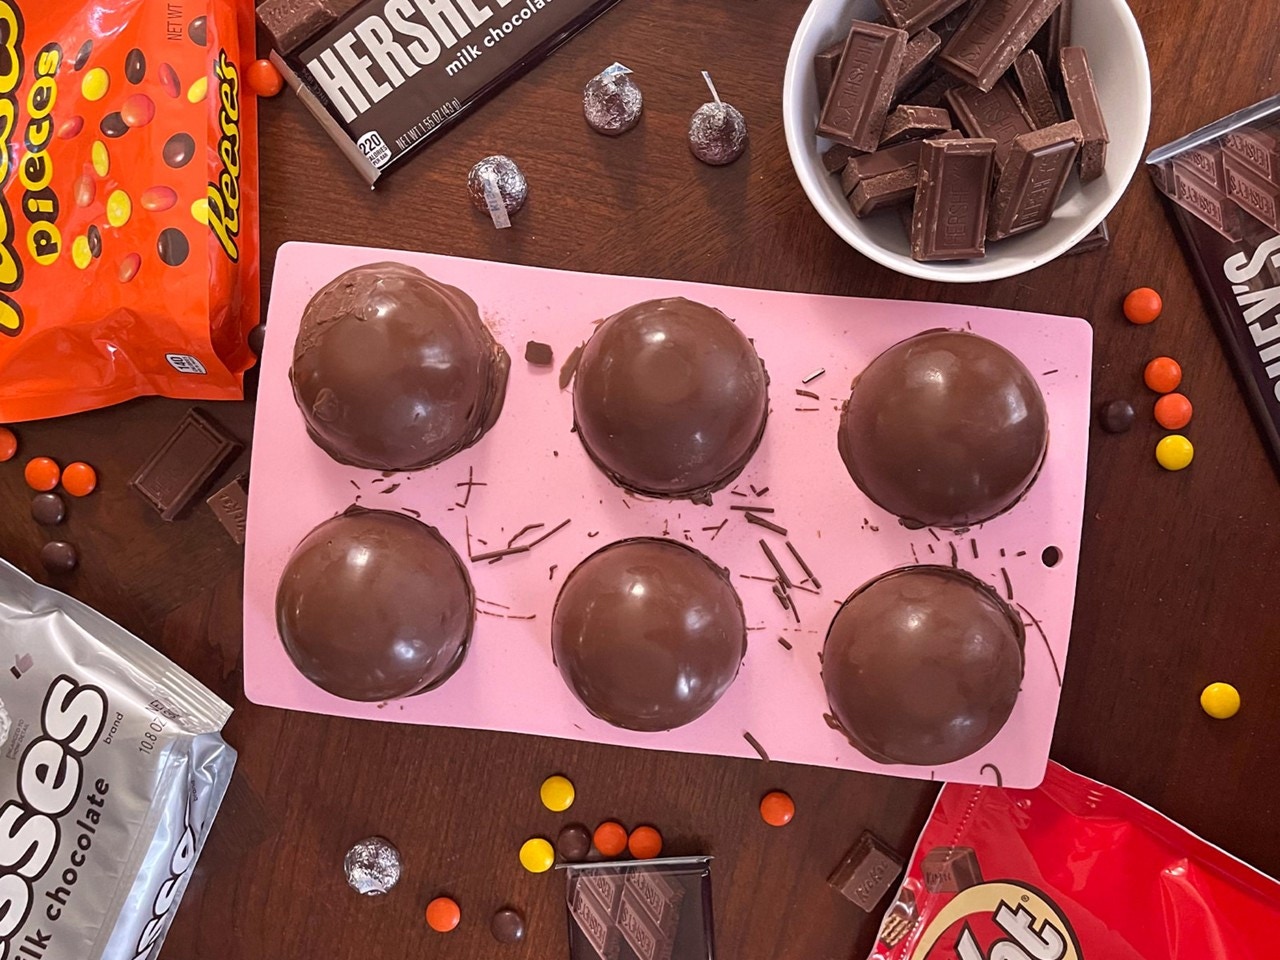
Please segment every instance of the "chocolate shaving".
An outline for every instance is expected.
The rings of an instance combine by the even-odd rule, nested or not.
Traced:
[[[422,516],[421,512],[412,508],[405,507],[401,507],[400,510],[416,518],[420,518]]]
[[[1050,645],[1047,637],[1040,623],[1035,616],[1031,614],[1027,608],[1020,603],[1015,603],[1015,606],[1030,619],[1032,624],[1042,639],[1047,650],[1054,668],[1058,686],[1061,687],[1062,683],[1062,676],[1052,649]]]
[[[588,538],[593,538],[599,536],[599,531],[590,531],[586,534]]]
[[[549,581],[554,578],[554,574],[557,568],[558,564],[552,564],[549,569]]]
[[[819,395],[810,391],[799,389],[795,390],[796,395],[816,400],[820,399]]]
[[[775,596],[784,610],[789,609],[791,605],[791,602],[782,586],[775,581],[772,588]]]
[[[1014,600],[1014,594],[1009,575],[1003,566],[1000,570],[1005,585],[1006,593],[1006,598],[1009,600]]]
[[[1023,551],[1019,551],[1015,553],[1015,557],[1021,557],[1026,555],[1026,551],[1025,550]]]
[[[980,766],[980,774],[985,774],[989,767],[993,771],[996,781],[996,785],[999,789],[1003,787],[1003,780],[1002,775],[999,769],[995,764],[987,763]]]
[[[395,491],[402,485],[399,483],[394,483],[382,488],[378,492],[381,494],[387,494]]]
[[[778,643],[784,648],[788,650],[792,650],[793,648],[792,644],[782,637],[778,637]]]
[[[473,467],[468,466],[468,479],[462,482],[456,483],[454,487],[466,487],[466,491],[463,502],[456,503],[456,506],[464,509],[468,506],[471,493],[473,488],[479,486],[486,486],[488,483],[473,481]]]
[[[507,556],[525,553],[531,549],[530,544],[518,547],[501,549],[472,556],[470,558],[472,562],[494,561]]]
[[[977,544],[975,539],[970,538],[969,543],[970,543],[972,555],[974,559],[979,559],[979,552]]]
[[[1047,376],[1055,374],[1059,372],[1059,370],[1055,368],[1055,369],[1042,373],[1041,376]]]
[[[815,588],[821,590],[821,584],[807,564],[790,541],[786,541],[785,546],[805,574],[807,579],[813,584]]]
[[[793,409],[797,412],[819,412],[821,408],[808,408],[798,407]]]
[[[775,512],[773,508],[749,505],[731,505],[729,510],[751,512],[758,514],[771,514]]]
[[[999,551],[999,556],[1003,558],[1007,555],[1006,554],[1005,548],[1000,548]]]
[[[807,384],[819,378],[826,372],[825,368],[819,368],[802,379],[802,384]]]
[[[353,479],[349,479],[349,483],[357,490],[361,489],[359,484]]]
[[[910,548],[913,560],[917,565],[920,562],[914,546],[914,544],[909,544]]]
[[[747,522],[756,525],[760,526],[782,536],[788,536],[787,529],[753,513],[748,512],[744,515]]]
[[[555,527],[533,541],[528,546],[531,548],[541,543],[565,527],[570,524],[570,519],[566,519]]]
[[[933,537],[935,541],[940,541],[941,539],[934,529],[930,528],[926,528],[928,533]]]
[[[585,344],[578,344],[571,352],[564,363],[561,367],[559,375],[559,387],[562,391],[567,388],[572,380],[578,366]]]
[[[546,525],[542,523],[536,523],[527,525],[514,535],[510,539],[507,544],[508,548],[512,547],[518,539],[519,539],[525,534],[534,530],[540,529]]]
[[[954,542],[949,542],[948,545],[951,558],[951,565],[954,567],[958,567],[958,553]]]
[[[792,583],[788,576],[781,566],[773,552],[765,541],[761,538],[758,542],[768,561],[776,572],[778,581],[784,589],[791,587]]]
[[[761,744],[750,732],[744,731],[743,737],[746,741],[760,757],[763,760],[767,762],[771,759]]]
[[[494,602],[482,599],[477,597],[476,599],[476,603],[495,607],[506,610],[512,609],[509,606]]]
[[[765,487],[761,489],[756,489],[753,485],[749,485],[751,490],[754,495],[758,497],[762,497],[768,493],[770,488],[769,487]]]

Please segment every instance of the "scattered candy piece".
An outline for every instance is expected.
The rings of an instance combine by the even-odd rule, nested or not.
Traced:
[[[661,834],[655,828],[648,826],[639,826],[633,830],[628,839],[627,846],[632,856],[638,859],[653,859],[660,855],[663,843]]]
[[[121,283],[129,283],[137,274],[141,265],[141,258],[139,254],[131,253],[122,258],[118,270],[118,278]]]
[[[1228,719],[1232,717],[1240,710],[1241,700],[1238,690],[1230,684],[1222,682],[1214,682],[1205,687],[1200,696],[1200,703],[1206,714],[1216,719]]]
[[[91,263],[93,258],[91,248],[87,236],[81,235],[73,238],[71,249],[72,261],[75,267],[82,270],[86,269]]]
[[[425,911],[426,922],[431,929],[441,933],[446,933],[455,929],[460,921],[460,908],[455,901],[447,897],[438,897],[429,902]]]
[[[1174,430],[1180,429],[1188,424],[1192,416],[1193,411],[1192,404],[1184,394],[1174,392],[1166,394],[1157,399],[1154,408],[1154,416],[1158,424],[1165,429]]]
[[[1156,446],[1156,459],[1163,468],[1170,471],[1182,470],[1191,463],[1194,455],[1194,448],[1190,441],[1184,436],[1176,434],[1163,437]]]
[[[64,489],[73,496],[80,497],[87,496],[96,488],[97,478],[95,469],[90,465],[84,462],[77,461],[70,464],[62,471],[61,482]]]
[[[533,838],[526,841],[522,846],[519,853],[519,858],[522,866],[531,873],[539,874],[548,871],[554,864],[555,852],[550,842],[542,838]]]
[[[57,137],[61,139],[71,139],[80,133],[84,126],[84,118],[78,115],[69,117],[58,126],[56,133]]]
[[[38,457],[28,461],[24,469],[24,476],[27,483],[33,490],[44,492],[53,490],[58,484],[60,477],[60,468],[54,460],[46,457]]]
[[[370,837],[358,842],[349,850],[344,859],[344,872],[350,886],[361,894],[371,896],[385,894],[395,886],[401,875],[401,857],[395,846],[383,837]]]
[[[584,860],[589,856],[592,845],[592,835],[585,827],[579,824],[571,824],[564,827],[557,836],[556,847],[557,852],[562,859],[568,862],[579,862]]]
[[[154,119],[156,112],[156,106],[153,100],[145,94],[139,93],[130,96],[121,105],[119,113],[124,123],[130,128],[137,128],[146,126]]]
[[[93,102],[101,100],[108,92],[110,85],[110,79],[106,70],[101,67],[95,67],[87,72],[82,79],[81,88],[82,96],[87,100]]]
[[[206,99],[208,91],[208,78],[205,76],[200,76],[189,88],[186,95],[187,100],[193,104],[200,103]]]
[[[541,801],[546,808],[554,812],[561,812],[568,809],[573,803],[575,798],[575,791],[572,782],[560,775],[553,775],[544,780],[540,788],[540,795]]]
[[[31,514],[34,521],[44,526],[55,526],[61,524],[65,517],[65,502],[58,494],[50,492],[38,494],[33,498],[31,506]]]
[[[190,207],[190,214],[196,222],[202,225],[208,225],[209,213],[208,197],[202,196],[193,201]]]
[[[18,444],[16,435],[9,429],[4,427],[0,427],[0,462],[6,462],[14,457],[16,453]]]
[[[630,130],[639,122],[643,107],[643,97],[639,87],[632,78],[630,69],[619,63],[614,63],[588,82],[584,89],[583,99],[584,115],[589,126],[595,131],[608,136],[617,136]]]
[[[744,116],[735,107],[721,101],[708,72],[703,71],[702,75],[712,94],[713,102],[705,103],[696,110],[691,119],[688,134],[690,149],[697,159],[710,165],[726,165],[738,159],[745,149],[748,137]]]
[[[473,167],[468,176],[468,190],[474,206],[479,210],[490,214],[495,226],[500,229],[510,227],[510,217],[514,215],[523,207],[528,195],[528,183],[523,173],[511,158],[501,155],[492,155],[481,160]]]
[[[109,153],[104,142],[100,140],[95,140],[91,147],[91,164],[95,173],[99,177],[106,177],[110,169]]]
[[[145,189],[140,197],[140,204],[146,210],[152,212],[162,212],[175,206],[178,200],[178,194],[173,188],[163,185],[159,185]]]
[[[525,356],[526,361],[532,365],[539,366],[552,366],[554,359],[552,347],[548,344],[531,340],[526,343]]]
[[[497,911],[491,919],[490,929],[493,936],[499,943],[517,943],[523,940],[525,935],[525,922],[523,916],[513,908],[504,908]]]
[[[250,88],[258,97],[273,97],[279,94],[283,88],[284,83],[283,78],[276,66],[269,59],[259,59],[250,64],[247,71],[247,81]]]
[[[607,857],[617,857],[627,848],[628,836],[624,827],[615,821],[605,821],[598,826],[593,835],[593,844],[600,853]]]
[[[1147,287],[1141,287],[1133,290],[1126,296],[1123,305],[1123,311],[1127,319],[1134,324],[1142,325],[1149,324],[1159,317],[1162,310],[1162,298],[1154,289]]]
[[[1130,402],[1123,400],[1111,400],[1103,404],[1099,411],[1099,423],[1105,431],[1114,434],[1119,434],[1129,431],[1135,419],[1135,410]]]
[[[158,72],[158,76],[162,89],[172,98],[180,97],[181,89],[180,81],[174,68],[169,63],[162,63],[159,68]]]
[[[1162,394],[1171,392],[1179,386],[1182,378],[1182,370],[1178,362],[1168,357],[1157,357],[1150,361],[1144,369],[1144,381],[1149,388],[1158,393]]]
[[[78,564],[78,555],[76,549],[72,544],[61,541],[52,541],[45,544],[40,551],[40,559],[43,566],[51,573],[68,573],[74,570]]]
[[[787,793],[780,791],[774,791],[765,795],[760,802],[760,814],[765,823],[771,826],[780,827],[790,823],[795,813],[794,801]]]
[[[123,227],[132,216],[132,201],[127,192],[122,189],[116,189],[107,197],[106,210],[108,224],[115,228]]]

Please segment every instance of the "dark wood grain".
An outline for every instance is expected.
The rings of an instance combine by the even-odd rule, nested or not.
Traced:
[[[1111,250],[1062,260],[1019,278],[974,287],[931,284],[900,277],[856,255],[826,228],[806,201],[787,160],[779,110],[783,64],[805,4],[778,0],[627,0],[372,193],[368,191],[290,96],[262,104],[264,297],[278,245],[292,239],[389,246],[554,267],[858,296],[951,301],[1086,316],[1096,329],[1095,399],[1132,398],[1139,424],[1124,437],[1093,431],[1075,626],[1053,756],[1078,770],[1127,790],[1265,871],[1280,874],[1280,832],[1272,829],[1280,788],[1280,490],[1156,195],[1140,173],[1113,216]],[[671,852],[713,853],[718,956],[735,960],[844,960],[865,955],[876,923],[826,887],[825,877],[864,827],[907,853],[933,801],[931,784],[763,762],[687,756],[478,732],[359,722],[262,709],[244,701],[240,661],[242,554],[203,505],[168,525],[125,488],[130,474],[189,405],[152,399],[20,430],[25,453],[91,461],[101,470],[101,491],[73,505],[66,535],[81,547],[82,569],[54,582],[155,644],[236,705],[226,736],[242,753],[236,780],[163,953],[172,958],[564,958],[564,910],[559,877],[524,874],[515,857],[521,841],[567,822],[539,806],[536,786],[551,771],[569,774],[580,792],[571,818],[589,824],[607,816],[660,825]],[[1280,38],[1263,5],[1242,0],[1134,0],[1151,56],[1155,107],[1150,142],[1160,144],[1279,88]],[[1146,359],[1164,352],[1182,359],[1196,417],[1188,431],[1197,446],[1195,465],[1178,475],[1161,472],[1151,454],[1159,435],[1139,373]],[[745,159],[713,170],[691,159],[683,136],[690,112],[705,99],[701,68],[748,118],[752,141]],[[579,109],[583,82],[616,58],[634,68],[647,100],[642,124],[620,141],[590,134]],[[532,194],[514,229],[496,233],[466,202],[465,172],[490,152],[510,153],[528,173]],[[403,849],[406,876],[390,897],[363,901],[346,888],[339,863],[349,843],[377,832]],[[0,469],[0,540],[5,556],[44,580],[36,555],[47,534],[28,519],[29,496],[16,463]],[[1163,291],[1166,313],[1152,328],[1130,327],[1118,313],[1123,293],[1140,284]],[[1234,721],[1212,722],[1196,706],[1202,685],[1223,678],[1240,686],[1245,707]],[[498,947],[486,931],[491,912],[510,903],[527,913],[530,935],[521,947]],[[463,907],[463,926],[446,938],[426,930],[421,909],[437,893],[454,895]],[[794,796],[799,814],[785,830],[764,827],[754,809],[761,793],[780,786]],[[252,437],[252,404],[209,405],[215,416],[247,443]]]

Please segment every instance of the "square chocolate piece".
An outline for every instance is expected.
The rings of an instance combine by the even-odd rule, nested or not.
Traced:
[[[872,913],[885,894],[892,888],[903,868],[903,863],[890,848],[869,832],[864,832],[829,879],[829,883],[848,899],[867,913]]]
[[[938,847],[929,851],[922,860],[922,872],[926,889],[930,892],[957,892],[982,883],[983,879],[975,851],[969,847]]]

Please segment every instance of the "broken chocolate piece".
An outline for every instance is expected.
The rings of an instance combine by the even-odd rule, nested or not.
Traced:
[[[828,880],[829,884],[834,887],[844,896],[867,913],[871,913],[887,891],[892,887],[903,867],[903,863],[890,848],[868,831],[864,831],[842,862]]]
[[[257,16],[263,27],[270,36],[274,47],[282,54],[291,53],[312,37],[357,6],[362,0],[264,0],[257,9]]]
[[[1051,80],[1056,84],[1060,84],[1061,77],[1060,66],[1060,54],[1063,47],[1071,44],[1071,33],[1073,0],[1062,0],[1044,25],[1033,38],[1029,45],[1040,57]]]
[[[845,167],[842,176],[842,186],[846,195],[850,195],[861,181],[906,169],[910,169],[914,173],[919,157],[921,141],[909,141],[867,154],[851,157]],[[949,130],[930,139],[957,139],[962,136],[958,131]]]
[[[163,520],[170,521],[179,516],[236,454],[241,445],[212,419],[198,410],[190,409],[172,433],[138,470],[129,485],[159,512]]]
[[[941,133],[951,129],[951,117],[948,109],[904,104],[897,107],[887,118],[882,132],[881,147],[887,146],[909,140]]]
[[[942,41],[938,34],[926,27],[910,37],[906,46],[898,79],[895,85],[894,97],[899,100],[903,98],[903,94],[913,86],[922,76],[941,47]]]
[[[531,340],[526,343],[525,358],[528,363],[537,366],[551,366],[554,361],[551,345]]]
[[[814,59],[814,71],[819,103],[825,103],[833,83],[846,38],[842,38],[818,53]]]
[[[908,40],[906,31],[855,20],[847,39],[831,91],[825,103],[817,130],[819,134],[864,151],[877,149]]]
[[[936,62],[945,69],[983,91],[990,91],[1057,7],[1060,0],[977,0],[972,10],[936,58]]]
[[[1049,85],[1042,61],[1034,50],[1026,50],[1015,60],[1014,69],[1022,90],[1025,107],[1035,127],[1044,128],[1061,122],[1062,118]]]
[[[916,191],[917,177],[917,166],[914,164],[896,171],[865,179],[858,183],[849,198],[851,209],[857,217],[861,218],[888,207],[913,200]]]
[[[831,173],[841,173],[850,158],[860,153],[847,145],[837,143],[828,148],[822,155],[823,164],[826,170]]]
[[[982,883],[983,879],[975,850],[969,847],[938,847],[929,851],[923,859],[921,867],[926,890],[932,893],[943,892],[957,892]]]
[[[247,478],[243,473],[211,495],[206,502],[223,527],[236,544],[244,544],[246,535],[248,499]]]
[[[935,71],[933,77],[925,81],[920,87],[899,99],[923,106],[946,106],[945,95],[947,91],[963,85],[963,81],[949,73]]]
[[[912,33],[941,19],[965,2],[965,0],[875,0],[883,12],[886,20],[893,26]]]
[[[904,884],[900,889],[893,903],[883,919],[878,938],[890,947],[896,946],[912,931],[919,920],[916,898],[911,889]]]
[[[997,143],[996,162],[1002,166],[1010,151],[1014,137],[1034,130],[1033,122],[1008,80],[1002,79],[986,93],[969,86],[962,86],[947,92],[946,99],[961,128],[969,137],[994,139]]]
[[[1080,147],[1081,132],[1078,123],[1072,120],[1015,137],[1007,160],[1001,170],[992,202],[988,228],[988,240],[999,240],[1043,226],[1050,220]]]
[[[1109,136],[1098,98],[1094,78],[1084,49],[1080,47],[1064,47],[1061,54],[1062,82],[1072,116],[1080,125],[1083,137],[1079,155],[1079,171],[1081,180],[1085,182],[1095,179],[1103,173]]]
[[[1110,235],[1108,223],[1105,219],[1075,245],[1062,255],[1067,256],[1091,252],[1108,247],[1110,242]]]
[[[925,140],[922,145],[917,189],[912,216],[911,245],[912,257],[919,262],[979,258],[984,256],[990,186],[997,143],[993,138],[953,140]]]

